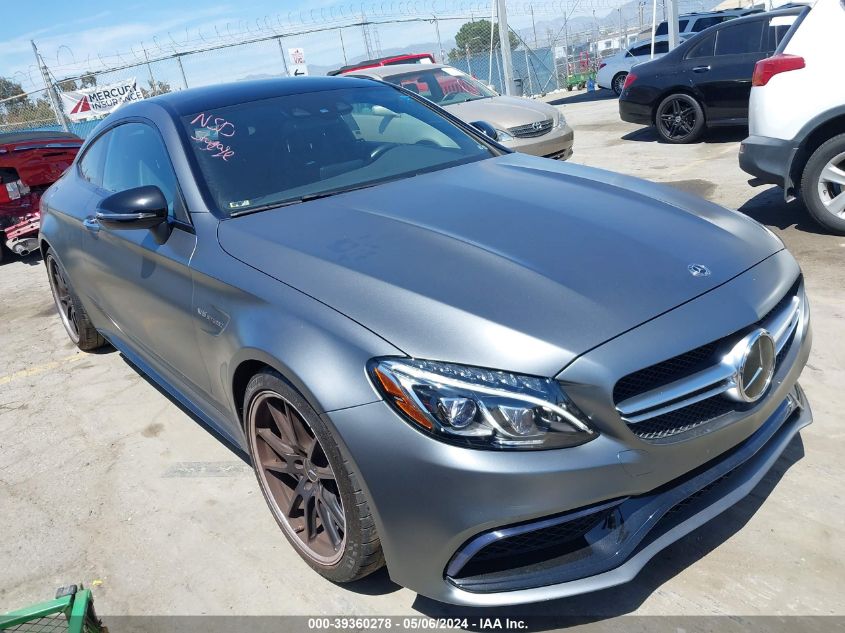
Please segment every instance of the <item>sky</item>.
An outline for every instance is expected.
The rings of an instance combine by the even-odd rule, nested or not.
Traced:
[[[235,41],[269,32],[268,27],[288,32],[297,25],[301,29],[353,20],[353,10],[396,15],[429,16],[432,10],[443,16],[470,13],[489,16],[489,4],[475,0],[394,0],[355,2],[332,0],[252,0],[242,1],[148,0],[144,2],[112,0],[40,0],[36,3],[25,0],[4,0],[0,30],[0,75],[14,79],[27,91],[43,88],[29,40],[35,40],[47,66],[57,79],[80,74],[87,69],[121,66],[143,58],[144,53],[155,59],[172,50],[207,46],[208,42]],[[276,40],[263,43],[182,57],[188,86],[282,73],[283,55]],[[343,50],[337,30],[283,37],[283,48],[303,47],[309,64],[335,67],[343,63],[344,52],[349,59],[366,54],[365,38],[360,26],[343,29]],[[403,47],[415,42],[437,42],[434,22],[410,22],[378,26],[369,33],[371,48]],[[99,78],[100,84],[138,74],[145,82],[150,74],[182,88],[181,70],[174,59],[113,73]],[[560,13],[563,1],[602,6],[614,0],[536,0],[537,19]],[[509,3],[514,8],[510,26],[518,28],[530,25],[527,2]],[[445,49],[463,20],[443,20],[439,24]]]

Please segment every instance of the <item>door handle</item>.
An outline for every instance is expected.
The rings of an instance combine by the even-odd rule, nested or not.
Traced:
[[[99,231],[101,227],[99,221],[94,217],[88,217],[83,220],[83,226],[88,230],[95,233]]]
[[[694,67],[693,66],[692,71],[697,73],[701,73],[709,71],[712,67],[710,65],[706,65],[704,66],[700,66]]]

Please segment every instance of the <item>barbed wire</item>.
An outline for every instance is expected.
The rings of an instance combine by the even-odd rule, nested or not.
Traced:
[[[348,3],[271,15],[213,26],[213,34],[208,27],[186,28],[175,36],[172,31],[152,37],[152,43],[141,41],[123,52],[87,54],[84,60],[77,58],[71,46],[62,43],[50,56],[50,74],[64,81],[74,81],[90,75],[96,76],[188,55],[281,38],[288,38],[341,29],[394,24],[489,19],[490,2],[467,0],[383,0],[369,3]],[[624,0],[522,0],[508,3],[508,12],[511,17],[549,17],[572,19],[574,11],[587,17],[597,11],[613,12],[625,4]],[[14,76],[28,77],[27,87],[35,92],[41,82],[37,66],[31,64],[26,71],[15,71]],[[694,5],[700,0],[680,0],[681,6]],[[68,57],[72,61],[63,64],[61,57]]]

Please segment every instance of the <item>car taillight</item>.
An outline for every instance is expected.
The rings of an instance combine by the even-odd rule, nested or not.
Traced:
[[[605,62],[601,62],[598,68],[600,71],[603,68],[607,65]]]
[[[752,86],[765,86],[773,76],[785,72],[801,69],[805,68],[805,61],[803,57],[789,54],[778,54],[771,57],[761,60],[756,63],[752,77]]]
[[[623,87],[623,91],[627,89],[633,84],[637,77],[634,73],[631,72],[630,71],[626,77]]]

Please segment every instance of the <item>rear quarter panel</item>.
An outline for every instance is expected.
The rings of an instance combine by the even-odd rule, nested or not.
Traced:
[[[841,81],[842,69],[842,54],[845,49],[842,39],[845,28],[845,7],[840,0],[819,0],[806,16],[785,46],[783,53],[804,57],[805,68],[775,75],[765,86],[753,88],[751,92],[749,134],[787,140],[793,139],[812,118],[845,103],[845,82]]]

